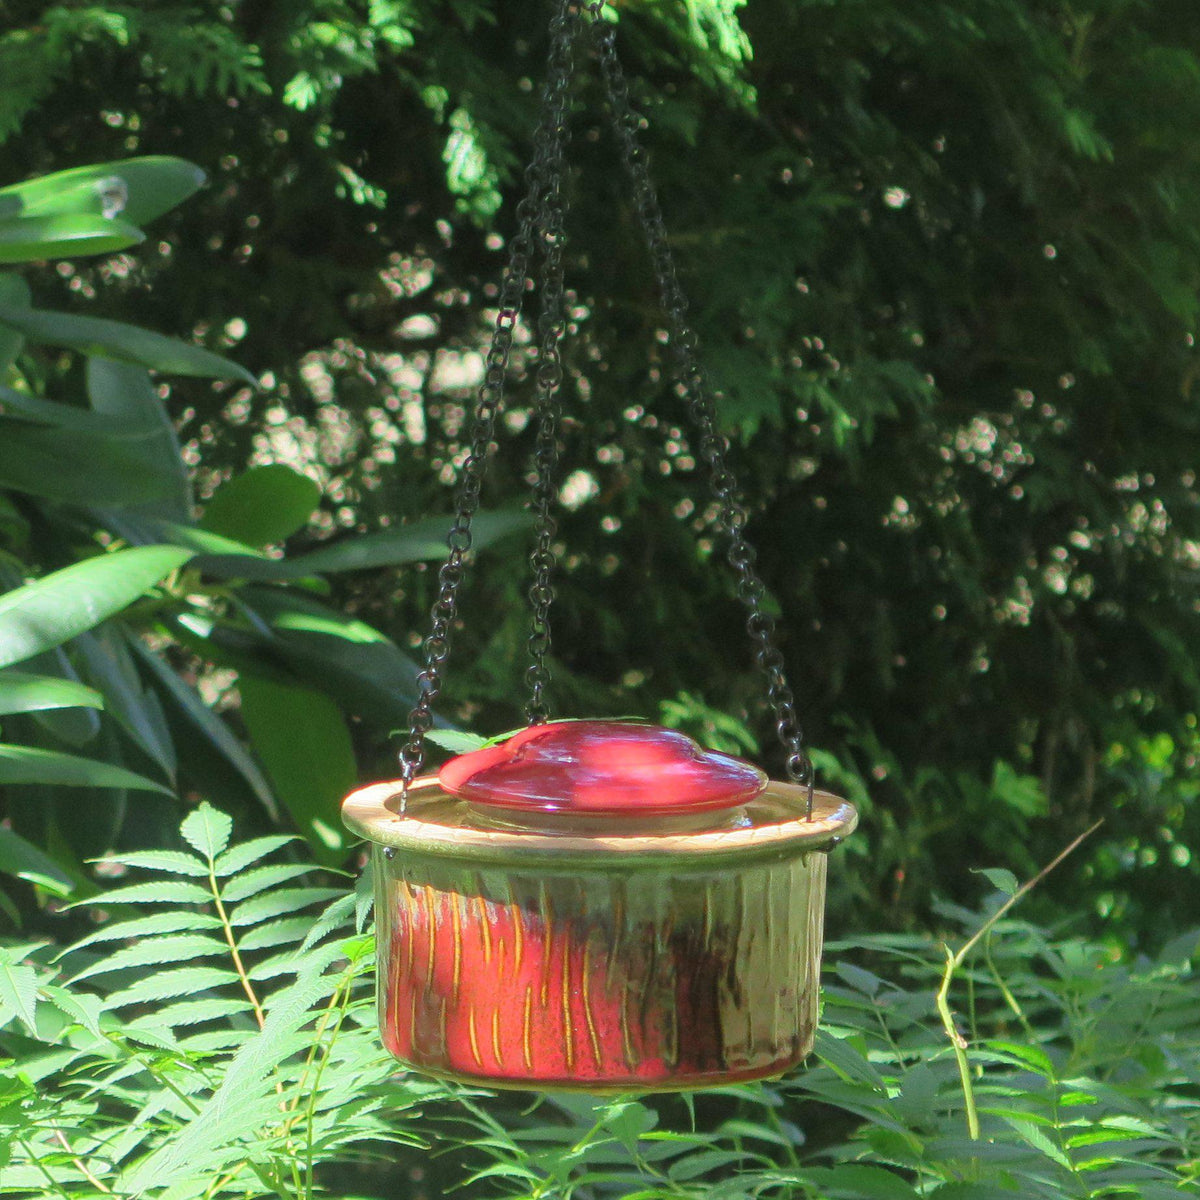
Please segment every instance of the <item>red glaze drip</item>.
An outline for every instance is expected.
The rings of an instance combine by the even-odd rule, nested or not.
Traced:
[[[728,755],[705,751],[681,732],[654,726],[602,721],[572,721],[533,726],[496,745],[453,758],[441,767],[438,779],[444,791],[471,802],[514,809],[589,814],[656,815],[739,806],[758,795],[766,788],[766,775],[748,763]]]
[[[763,998],[738,989],[741,1001],[731,1009],[729,942],[739,937],[722,930],[708,940],[697,928],[671,930],[642,925],[624,934],[619,955],[612,952],[611,937],[590,922],[557,918],[549,925],[538,912],[426,887],[412,888],[397,908],[383,986],[382,1029],[384,1044],[393,1055],[422,1069],[518,1084],[655,1084],[698,1086],[775,1075],[796,1062],[812,1032],[803,1019],[781,1044],[757,1043],[731,1058],[725,1042],[737,1039]],[[794,1008],[799,998],[788,986],[771,993],[766,1003]]]

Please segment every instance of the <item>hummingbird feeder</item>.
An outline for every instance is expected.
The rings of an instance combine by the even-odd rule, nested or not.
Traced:
[[[746,518],[716,425],[715,401],[703,371],[638,138],[639,127],[602,5],[559,0],[551,26],[549,65],[534,150],[505,276],[437,595],[399,780],[361,788],[343,803],[344,821],[371,842],[376,894],[379,1021],[384,1044],[405,1065],[429,1074],[500,1087],[626,1091],[699,1088],[778,1075],[799,1063],[811,1049],[817,1020],[827,852],[854,828],[858,815],[848,802],[816,788],[745,527]],[[787,781],[775,781],[741,759],[703,749],[678,731],[612,720],[550,721],[545,701],[550,624],[562,334],[563,169],[575,43],[585,28],[599,62],[613,128],[657,277],[681,385],[697,432],[754,649],[785,756]],[[502,402],[512,337],[535,248],[541,255],[537,385],[536,545],[532,555],[529,725],[511,737],[449,760],[436,775],[419,775],[446,659],[489,446]]]

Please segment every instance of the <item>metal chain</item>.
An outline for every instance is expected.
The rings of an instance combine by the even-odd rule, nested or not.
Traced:
[[[499,310],[473,417],[469,454],[462,469],[456,493],[454,521],[447,538],[449,554],[439,571],[437,596],[431,610],[431,630],[423,645],[425,666],[418,677],[419,700],[409,714],[409,738],[399,754],[403,782],[402,805],[406,802],[408,786],[424,761],[424,739],[433,723],[432,707],[441,689],[442,670],[450,653],[452,629],[457,613],[457,593],[472,543],[471,522],[479,504],[488,453],[503,400],[514,329],[520,313],[536,228],[548,229],[555,217],[543,208],[544,196],[558,190],[553,163],[561,164],[566,125],[567,96],[573,67],[572,49],[580,18],[570,0],[558,0],[550,31],[547,78],[542,91],[539,123],[534,136],[534,156],[526,170],[527,191],[516,210],[518,229],[511,242],[499,300]]]
[[[690,414],[699,434],[699,453],[707,465],[711,487],[719,507],[721,526],[730,539],[727,557],[737,576],[737,594],[749,613],[746,627],[755,645],[755,659],[766,680],[768,701],[776,719],[776,731],[786,753],[786,771],[792,781],[808,788],[808,818],[812,816],[814,773],[795,711],[793,693],[786,680],[782,655],[776,646],[774,621],[763,605],[765,588],[755,568],[756,552],[743,533],[749,516],[740,498],[737,482],[726,461],[727,442],[717,431],[714,394],[698,355],[698,340],[687,319],[687,302],[679,283],[660,208],[637,135],[642,121],[631,105],[626,78],[616,53],[614,26],[602,17],[602,2],[588,3],[591,31],[609,101],[610,117],[624,167],[632,186],[637,215],[651,258],[669,328],[669,343],[676,359],[677,377],[685,393]]]
[[[563,293],[563,267],[565,200],[562,189],[565,153],[569,132],[565,129],[555,144],[555,157],[546,164],[539,233],[544,263],[539,280],[540,297],[538,366],[536,375],[538,424],[535,454],[536,474],[533,500],[536,538],[530,561],[533,578],[528,594],[532,613],[528,645],[531,663],[525,675],[531,692],[525,713],[530,724],[544,723],[550,716],[544,693],[551,677],[546,661],[551,648],[550,610],[554,600],[553,573],[557,562],[552,543],[558,527],[550,509],[555,495],[558,458],[559,390],[563,376],[559,344],[566,330]]]

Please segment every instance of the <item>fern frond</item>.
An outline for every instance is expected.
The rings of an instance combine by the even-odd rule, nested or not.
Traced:
[[[136,884],[106,892],[103,899],[105,905],[128,904],[202,904],[211,902],[211,894],[207,888],[182,880],[166,880],[159,882]],[[89,900],[76,902],[68,907],[76,907],[86,904],[93,906],[98,902],[93,898]]]
[[[92,964],[72,977],[71,984],[96,975],[128,970],[134,968],[192,961],[196,959],[228,954],[228,947],[221,941],[209,935],[184,933],[142,940]]]
[[[230,924],[235,927],[251,925],[290,914],[314,904],[342,895],[342,891],[336,888],[312,886],[308,887],[278,889],[251,898],[238,904],[230,915]]]
[[[162,851],[139,851],[107,856],[97,861],[106,865],[115,864],[131,868],[159,871],[179,875],[201,878],[207,877],[208,869],[205,863],[194,855],[179,851],[160,850]]]
[[[231,903],[243,900],[283,883],[313,872],[314,868],[309,864],[284,863],[257,868],[240,874],[231,879],[221,890],[222,901]]]
[[[282,945],[296,945],[315,927],[311,918],[300,916],[298,917],[284,917],[269,923],[256,925],[243,935],[237,943],[240,952],[247,953],[276,947]]]
[[[56,961],[88,946],[109,941],[148,937],[160,934],[221,928],[220,920],[211,914],[187,910],[172,910],[129,920],[109,923],[75,943],[56,956]]]
[[[238,978],[235,972],[225,968],[203,967],[187,967],[158,973],[138,979],[135,983],[106,997],[105,1009],[117,1009],[136,1004],[159,1002],[227,986],[237,986]]]
[[[287,845],[292,844],[300,840],[293,835],[271,835],[257,838],[234,846],[222,853],[214,862],[214,873],[219,877],[240,873],[248,867]]]

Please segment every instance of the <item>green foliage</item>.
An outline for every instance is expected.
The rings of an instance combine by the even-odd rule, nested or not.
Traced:
[[[281,806],[330,865],[346,855],[336,808],[358,776],[347,716],[366,717],[377,731],[368,752],[377,753],[414,698],[416,667],[386,635],[313,598],[318,573],[442,558],[447,549],[429,521],[360,538],[310,539],[308,556],[270,557],[260,549],[303,535],[322,497],[319,483],[281,462],[252,467],[215,490],[200,519],[161,374],[255,386],[255,376],[207,348],[120,322],[34,308],[24,278],[5,272],[0,280],[0,712],[6,717],[0,771],[7,807],[0,870],[37,888],[19,892],[21,907],[0,892],[0,904],[9,918],[40,920],[37,892],[63,896],[86,882],[80,859],[125,845],[127,828],[139,842],[170,830],[170,810],[144,794],[172,797],[194,790],[275,818]],[[184,160],[161,156],[120,160],[35,178],[0,191],[0,248],[8,262],[108,252],[142,238],[127,238],[122,220],[152,220],[195,191],[204,174]],[[210,684],[214,666],[233,668],[220,691],[238,682],[246,700],[242,731],[231,730],[193,688]],[[483,513],[475,545],[482,547],[524,525],[522,516]],[[80,821],[76,788],[92,789],[88,814]],[[67,366],[60,349],[83,358],[83,371]],[[81,229],[110,230],[83,243]]]
[[[1200,118],[1200,42],[1189,6],[1007,1],[980,5],[757,0],[609,5],[708,368],[718,385],[765,578],[779,604],[784,654],[828,780],[868,801],[870,821],[838,910],[870,926],[920,927],[939,886],[962,899],[972,889],[964,864],[985,859],[1022,871],[1101,814],[1120,814],[1047,892],[1046,908],[1085,896],[1095,932],[1153,947],[1160,928],[1199,920],[1200,828],[1186,789],[1195,758],[1197,616],[1191,592],[1200,528],[1194,457],[1200,160],[1190,131]],[[93,290],[111,317],[147,326],[164,314],[211,352],[231,351],[266,387],[254,393],[175,378],[169,401],[203,499],[253,465],[285,463],[323,485],[322,505],[282,558],[211,550],[214,574],[300,584],[305,550],[365,571],[384,562],[403,522],[441,510],[465,448],[464,422],[527,157],[545,46],[545,6],[532,0],[291,5],[285,13],[204,2],[54,7],[12,20],[0,43],[0,120],[11,155],[31,174],[89,158],[187,154],[215,183],[138,251],[136,276],[79,260],[37,303],[76,316]],[[564,468],[591,478],[583,500],[557,511],[562,543],[552,699],[564,714],[639,712],[712,737],[718,710],[772,755],[715,530],[658,333],[663,321],[586,56],[572,102],[566,265],[572,329],[566,345]],[[442,714],[489,733],[519,721],[526,579],[516,563],[495,565],[466,594]],[[179,489],[128,439],[90,459],[88,430],[31,424],[6,470],[61,502],[75,477],[105,506],[144,486],[143,503]],[[331,609],[349,611],[402,647],[427,624],[431,577],[414,570],[399,587],[364,574],[331,579]],[[489,482],[488,502],[508,508],[522,495],[533,432],[529,357],[518,342],[511,385],[511,436]],[[238,609],[231,629],[180,632],[189,647],[239,662],[248,638],[264,678],[279,646]],[[376,676],[368,691],[398,726],[396,690]],[[1162,735],[1176,749],[1166,773],[1139,749]],[[726,745],[748,745],[732,726],[715,734]],[[0,357],[17,334],[0,326]]]
[[[499,1097],[399,1073],[380,1050],[371,995],[372,939],[364,933],[364,895],[318,885],[285,837],[231,844],[231,817],[203,804],[182,822],[181,851],[129,853],[108,859],[140,882],[120,884],[92,902],[104,915],[94,931],[54,959],[37,943],[0,949],[0,1116],[9,1157],[0,1165],[0,1194],[286,1197],[416,1195],[410,1180],[479,1197],[818,1198],[889,1200],[1136,1195],[1155,1200],[1195,1193],[1198,1181],[1200,1021],[1190,961],[1200,930],[1165,950],[1157,962],[1123,963],[1086,940],[1054,938],[1032,924],[961,910],[946,913],[948,928],[978,943],[964,964],[958,1004],[982,1133],[969,1138],[953,1051],[938,1020],[934,998],[942,971],[937,943],[915,935],[875,936],[830,945],[822,1029],[810,1067],[770,1084],[724,1088],[686,1098]],[[454,1156],[428,1153],[452,1136],[460,1149]]]

